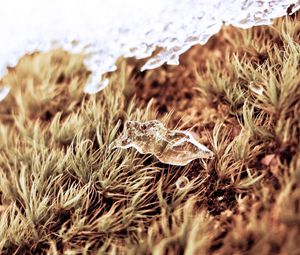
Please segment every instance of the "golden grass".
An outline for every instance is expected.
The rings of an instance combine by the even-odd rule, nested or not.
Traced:
[[[88,74],[82,63],[83,55],[71,56],[61,50],[24,57],[15,69],[11,70],[2,82],[11,86],[12,92],[0,105],[0,254],[259,254],[300,254],[299,244],[300,238],[300,185],[300,27],[299,16],[295,16],[277,20],[273,26],[244,30],[227,27],[209,41],[207,45],[194,47],[182,56],[181,65],[177,67],[166,66],[140,74],[137,70],[141,63],[130,60],[119,60],[119,71],[111,75],[109,86],[103,91],[93,96],[83,94],[82,90]],[[184,167],[176,167],[162,164],[149,155],[141,155],[134,150],[110,150],[109,145],[121,134],[125,120],[145,121],[158,118],[171,128],[189,128],[199,136],[200,141],[214,151],[216,157],[203,163],[197,160]],[[189,180],[185,187],[178,188],[177,181],[180,177],[185,177]]]

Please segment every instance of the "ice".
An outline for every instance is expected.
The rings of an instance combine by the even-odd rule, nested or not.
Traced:
[[[257,25],[269,25],[274,18],[286,15],[289,6],[290,14],[300,9],[300,0],[176,0],[154,0],[150,1],[130,0],[125,1],[121,0],[62,0],[29,0],[23,1],[11,0],[0,3],[0,79],[7,73],[6,67],[14,67],[22,56],[37,51],[48,51],[52,48],[61,48],[71,53],[83,53],[87,57],[85,64],[91,73],[85,92],[90,93],[96,93],[104,89],[107,82],[102,80],[103,74],[116,70],[115,62],[121,56],[140,59],[150,57],[141,70],[153,69],[165,63],[177,65],[181,54],[196,44],[205,44],[210,37],[218,32],[223,24],[231,24],[238,27],[247,28]],[[158,47],[160,51],[157,55],[151,56]]]
[[[264,91],[263,85],[255,82],[253,81],[252,80],[249,84],[248,89],[249,87],[249,91],[250,90],[258,95],[261,95],[259,96],[263,95]]]
[[[181,166],[187,165],[187,164],[196,159],[209,159],[213,157],[213,152],[197,141],[189,131],[171,130],[167,129],[160,121],[157,120],[147,121],[148,122],[128,121],[125,123],[123,135],[111,144],[111,148],[122,148],[124,149],[132,147],[142,154],[152,154],[161,162],[167,164]]]
[[[91,75],[88,80],[87,84],[84,89],[84,92],[88,94],[95,94],[100,91],[104,89],[109,84],[109,80],[107,79],[102,80],[104,81],[94,81],[94,79],[98,79],[95,76]]]
[[[179,190],[183,190],[187,188],[185,187],[187,187],[189,183],[189,179],[187,177],[183,176],[182,176],[178,178],[175,184],[177,189]]]
[[[10,91],[10,87],[6,86],[2,86],[4,87],[0,87],[0,102],[4,100],[6,98]]]

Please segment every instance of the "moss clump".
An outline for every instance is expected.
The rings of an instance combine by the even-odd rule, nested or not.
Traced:
[[[299,254],[300,151],[300,27],[299,16],[295,16],[277,20],[273,26],[243,30],[227,27],[209,41],[207,45],[195,47],[182,56],[181,65],[177,67],[164,66],[158,69],[140,73],[136,71],[140,63],[120,60],[118,72],[111,75],[109,87],[96,95],[90,97],[81,92],[88,73],[82,63],[82,56],[71,56],[61,51],[26,56],[1,82],[11,84],[12,92],[0,105],[0,252],[4,254]],[[161,164],[153,157],[140,155],[134,150],[109,150],[109,145],[122,131],[126,120],[146,121],[158,118],[171,128],[189,128],[199,136],[199,141],[215,152],[215,159],[204,162],[195,161],[183,168]],[[177,182],[180,177],[186,184],[179,188]]]

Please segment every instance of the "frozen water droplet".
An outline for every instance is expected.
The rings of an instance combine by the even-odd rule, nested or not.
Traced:
[[[184,190],[187,186],[189,183],[189,179],[187,177],[183,176],[179,177],[175,184],[177,188],[177,189],[182,190]]]
[[[153,154],[157,159],[163,163],[168,164],[182,166],[186,165],[192,161],[199,158],[213,158],[213,152],[196,140],[191,133],[187,131],[171,130],[167,129],[160,121],[156,120],[144,122],[132,121],[126,121],[124,129],[124,134],[111,145],[111,148],[128,148],[133,147],[142,154]]]
[[[6,86],[2,86],[4,87],[0,88],[0,102],[4,100],[6,98],[10,91],[10,87]]]
[[[264,91],[263,85],[261,84],[256,83],[252,81],[251,83],[250,81],[249,88],[250,90],[255,93],[259,95],[263,95]]]

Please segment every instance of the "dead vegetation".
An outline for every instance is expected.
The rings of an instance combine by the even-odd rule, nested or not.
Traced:
[[[109,87],[94,96],[83,95],[82,88],[88,74],[82,63],[82,56],[71,56],[61,51],[25,56],[16,69],[11,70],[2,82],[12,87],[11,93],[0,105],[0,254],[285,254],[300,254],[299,244],[300,238],[300,117],[300,27],[299,16],[290,17],[277,20],[273,26],[252,28],[247,30],[226,27],[206,45],[194,47],[182,56],[180,67],[164,66],[155,70],[140,73],[136,70],[140,63],[132,64],[120,59],[118,72],[111,75]],[[134,150],[109,150],[109,146],[120,133],[126,120],[146,121],[158,118],[171,128],[189,128],[199,135],[199,141],[215,152],[215,158],[204,163],[194,161],[184,168],[161,164],[154,157],[141,155]],[[178,186],[177,180],[184,177],[185,185]]]

